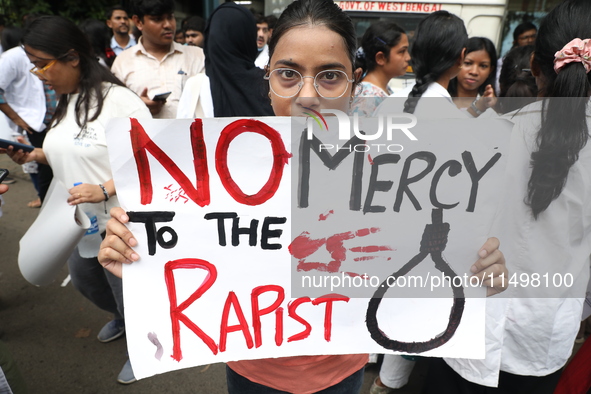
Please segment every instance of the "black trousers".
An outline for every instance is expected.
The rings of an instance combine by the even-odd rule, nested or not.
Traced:
[[[423,388],[423,394],[552,394],[559,380],[562,370],[560,370],[549,375],[540,377],[534,376],[526,376],[516,375],[501,371],[500,375],[498,388],[492,388],[475,384],[464,379],[445,363],[443,359],[434,358],[430,360],[426,381]],[[584,394],[582,393],[572,393],[575,394]]]
[[[53,174],[50,166],[44,164],[38,163],[39,190],[39,196],[42,202],[45,197],[53,177]],[[46,134],[45,130],[43,132],[35,132],[28,135],[29,140],[34,147],[41,148]]]

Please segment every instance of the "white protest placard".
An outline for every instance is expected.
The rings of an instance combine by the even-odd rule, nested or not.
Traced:
[[[118,198],[133,222],[128,225],[139,244],[136,250],[142,259],[124,268],[124,295],[128,350],[137,379],[172,370],[217,362],[302,355],[403,352],[431,356],[478,358],[484,357],[484,289],[470,281],[470,266],[477,260],[479,247],[485,242],[498,201],[510,124],[500,120],[485,122],[451,120],[443,131],[441,122],[420,122],[412,131],[417,140],[410,140],[399,131],[379,139],[343,139],[335,119],[322,119],[324,126],[308,136],[309,122],[277,117],[254,119],[154,120],[116,119],[109,125],[107,139]]]

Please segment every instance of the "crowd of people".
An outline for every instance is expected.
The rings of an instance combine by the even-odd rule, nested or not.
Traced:
[[[294,0],[279,17],[256,15],[234,2],[222,3],[206,21],[196,16],[186,18],[177,30],[173,0],[133,0],[131,10],[116,6],[106,12],[106,22],[85,21],[79,26],[60,16],[31,16],[16,44],[0,56],[0,109],[7,117],[15,139],[36,146],[31,153],[11,148],[1,150],[19,164],[37,163],[39,197],[42,202],[50,177],[69,190],[68,204],[79,205],[93,219],[104,239],[101,245],[82,241],[67,261],[74,288],[114,318],[99,331],[98,341],[109,342],[125,335],[121,266],[138,260],[135,239],[125,226],[129,219],[119,205],[108,159],[105,127],[109,120],[116,117],[155,118],[302,116],[306,110],[329,108],[367,115],[396,110],[419,115],[428,111],[424,98],[442,98],[441,113],[450,118],[506,117],[515,124],[511,138],[506,182],[490,239],[480,248],[472,273],[484,278],[488,291],[485,360],[432,359],[424,393],[553,393],[572,350],[582,316],[583,301],[589,276],[591,196],[588,192],[591,151],[588,147],[591,82],[591,3],[587,0],[563,0],[546,16],[538,29],[528,22],[515,29],[514,47],[500,60],[493,43],[485,37],[469,37],[462,19],[446,11],[437,11],[422,19],[412,37],[393,22],[377,22],[367,29],[358,48],[356,32],[349,17],[331,0]],[[368,354],[353,354],[236,361],[227,363],[227,384],[229,393],[359,393]],[[543,268],[548,272],[576,273],[575,298],[528,298],[527,292],[508,287],[503,278],[514,272],[536,273]],[[414,361],[400,356],[387,356],[371,389],[373,394],[387,393],[407,383]],[[389,81],[408,72],[411,66],[416,83],[396,92]],[[116,379],[124,385],[136,381],[129,359]],[[404,98],[403,107],[397,109],[388,96]],[[41,177],[43,166],[54,172]],[[506,290],[511,298],[494,296]],[[0,195],[8,190],[0,184]]]

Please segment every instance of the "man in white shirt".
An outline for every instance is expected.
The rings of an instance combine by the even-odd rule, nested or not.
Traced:
[[[43,83],[29,71],[32,66],[22,47],[18,46],[3,53],[0,59],[0,92],[6,102],[0,100],[0,111],[7,117],[8,123],[13,133],[21,134],[21,131],[24,130],[30,133],[43,131],[45,128],[44,120],[46,111],[46,102]]]
[[[184,46],[174,42],[176,23],[174,16],[174,2],[170,0],[158,0],[152,1],[136,0],[132,2],[133,10],[133,21],[142,34],[138,44],[118,55],[112,67],[112,72],[132,90],[137,93],[148,107],[155,118],[166,118],[171,119],[176,117],[178,103],[186,80],[190,77],[204,71],[204,57],[202,48],[194,46]],[[157,95],[167,93],[171,94],[164,99],[158,99]]]
[[[271,34],[268,23],[266,19],[263,15],[259,14],[255,16],[257,28],[257,46],[259,51],[259,55],[255,61],[256,66],[263,69],[268,64],[269,58],[268,46],[267,44]]]
[[[121,6],[114,6],[107,9],[106,20],[106,24],[112,31],[113,35],[111,39],[110,46],[114,53],[118,55],[125,50],[137,44],[134,38],[130,34],[129,18],[126,10]]]

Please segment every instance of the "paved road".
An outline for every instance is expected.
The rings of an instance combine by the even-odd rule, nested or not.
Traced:
[[[10,349],[27,381],[30,393],[59,394],[98,393],[102,394],[121,393],[131,394],[172,393],[226,393],[225,365],[218,364],[173,372],[145,379],[128,386],[119,385],[116,381],[116,377],[127,358],[125,340],[120,340],[107,344],[99,343],[96,339],[97,332],[110,318],[109,314],[100,310],[80,295],[70,284],[62,286],[62,282],[68,275],[67,268],[63,268],[55,282],[45,287],[36,287],[25,281],[18,270],[17,259],[20,239],[37,215],[38,210],[26,207],[27,202],[35,198],[34,189],[26,174],[4,155],[0,155],[0,168],[8,168],[17,181],[5,196],[4,215],[0,220],[0,327],[4,332],[2,339]],[[408,386],[400,390],[400,394],[418,393],[424,374],[424,367],[420,365],[415,371]],[[365,380],[362,393],[368,393],[370,385],[377,373],[377,367],[373,365],[366,369]]]

